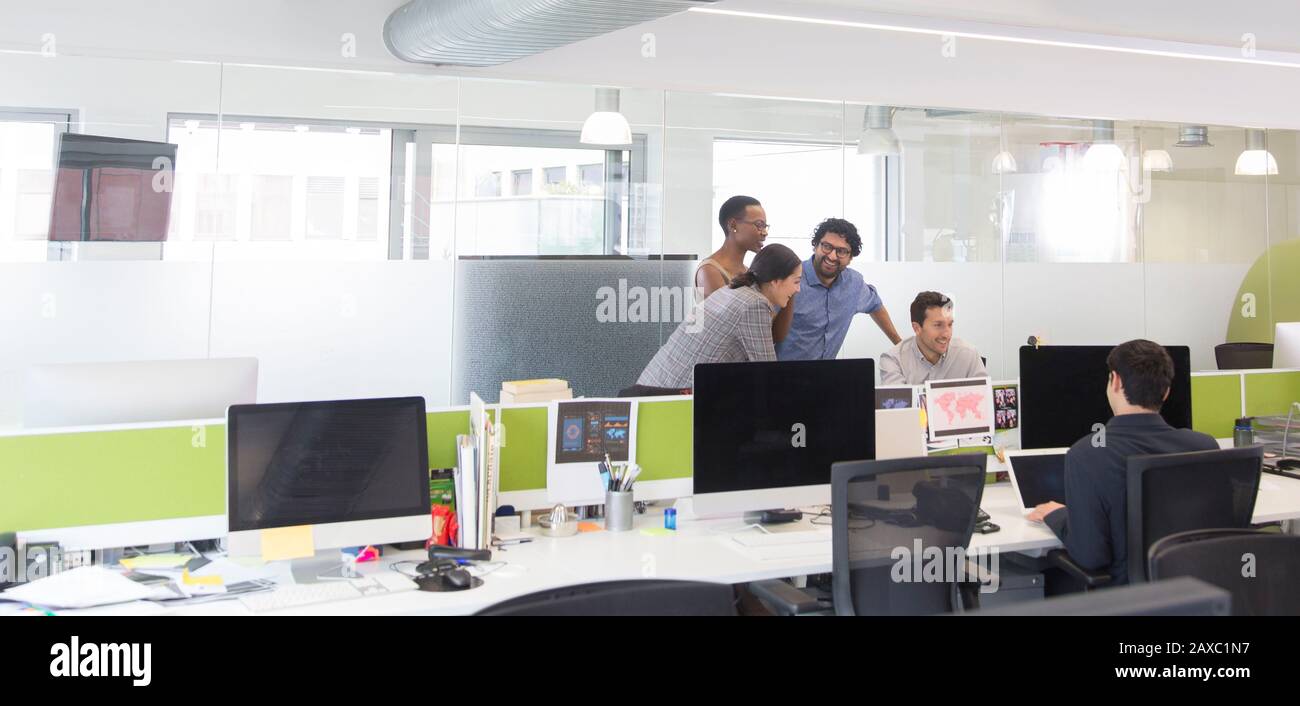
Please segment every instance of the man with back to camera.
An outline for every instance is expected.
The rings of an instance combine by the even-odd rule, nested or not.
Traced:
[[[780,313],[774,321],[773,330],[778,360],[812,360],[836,358],[855,314],[864,313],[869,315],[891,343],[898,343],[900,337],[874,286],[867,284],[861,272],[847,268],[853,258],[861,253],[862,242],[855,225],[845,219],[827,218],[817,226],[812,237],[813,255],[803,264],[802,289]]]
[[[934,380],[987,377],[987,370],[977,350],[953,336],[953,301],[939,292],[927,291],[918,294],[911,305],[910,312],[914,336],[900,342],[880,356],[879,366],[882,385],[918,385]]]
[[[1174,363],[1162,345],[1138,338],[1115,347],[1106,359],[1109,371],[1106,394],[1114,415],[1105,426],[1104,442],[1096,447],[1092,433],[1079,440],[1068,450],[1065,460],[1065,505],[1053,501],[1039,505],[1027,518],[1046,523],[1061,540],[1072,558],[1087,570],[1106,569],[1113,578],[1113,585],[1127,584],[1127,460],[1128,456],[1214,450],[1220,448],[1214,438],[1204,433],[1171,427],[1159,414],[1169,394],[1174,376]]]

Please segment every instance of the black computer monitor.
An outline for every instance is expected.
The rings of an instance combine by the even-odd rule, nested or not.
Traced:
[[[1106,395],[1108,368],[1106,360],[1113,346],[1021,346],[1020,354],[1021,447],[1025,449],[1067,447],[1093,432],[1094,424],[1104,424],[1113,416]],[[1177,428],[1190,428],[1192,424],[1190,366],[1190,349],[1186,346],[1165,346],[1173,361],[1175,374],[1169,396],[1160,412],[1169,424]]]
[[[431,529],[425,402],[422,397],[396,398],[244,405],[230,406],[227,417],[229,546],[231,555],[259,555],[262,530],[311,525],[316,549],[428,539]]]
[[[875,373],[872,359],[828,360],[705,364],[695,366],[694,411],[694,511],[703,516],[829,503],[831,463],[875,458]]]

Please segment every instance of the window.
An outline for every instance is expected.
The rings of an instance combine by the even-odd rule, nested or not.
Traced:
[[[512,172],[512,178],[513,182],[512,195],[517,196],[524,196],[531,195],[532,191],[533,172],[531,168],[523,170],[517,170]]]
[[[772,227],[767,243],[779,242],[802,254],[808,252],[809,240],[815,226],[827,217],[843,217],[854,223],[863,239],[863,253],[856,259],[867,261],[880,258],[883,254],[884,200],[879,188],[883,178],[877,173],[881,161],[858,156],[854,145],[845,146],[838,143],[784,142],[730,139],[716,139],[713,145],[714,214],[726,199],[737,194],[749,194],[760,198]],[[720,247],[724,237],[720,230],[713,228],[713,248]]]
[[[544,183],[549,187],[561,185],[566,182],[566,178],[567,168],[562,166],[557,167],[551,167],[543,169],[544,179]]]
[[[284,175],[254,175],[251,194],[252,224],[250,239],[256,241],[286,241],[290,239],[292,220],[293,186],[293,177]]]
[[[605,180],[604,177],[604,164],[588,164],[579,166],[579,181],[583,191],[588,193],[592,192],[599,193],[603,188]]]
[[[577,132],[507,128],[351,124],[263,117],[171,115],[168,140],[178,145],[176,190],[169,241],[225,241],[245,258],[299,256],[338,259],[451,259],[458,255],[646,253],[646,217],[631,213],[648,207],[644,198],[634,199],[632,186],[645,180],[645,136],[638,136],[630,150],[596,150],[580,143]],[[268,248],[275,242],[293,243],[293,248]]]
[[[337,240],[342,238],[344,202],[343,196],[344,182],[343,177],[325,177],[313,176],[306,179],[306,218],[307,227],[306,238],[311,239],[320,239]]]
[[[215,116],[171,115],[167,139],[178,145],[176,190],[169,241],[215,240],[254,244],[237,249],[244,258],[283,257],[284,248],[265,249],[264,244],[294,242],[293,256],[339,259],[381,259],[389,257],[387,238],[390,228],[389,189],[393,156],[392,129],[370,125],[315,122],[274,118],[227,116],[219,122]]]
[[[59,135],[70,130],[73,117],[72,112],[35,111],[0,108],[0,241],[44,241],[48,236],[56,147]]]
[[[357,202],[357,240],[374,240],[378,238],[380,216],[379,207],[380,201],[378,192],[379,184],[379,179],[374,177],[363,177],[359,179]]]

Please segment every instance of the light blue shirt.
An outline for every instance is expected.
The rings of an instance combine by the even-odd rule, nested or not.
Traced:
[[[801,360],[834,359],[841,348],[854,315],[859,313],[870,314],[879,309],[882,303],[875,287],[866,283],[861,273],[849,268],[843,270],[829,288],[822,284],[815,271],[812,257],[804,262],[801,288],[795,299],[795,309],[790,329],[784,341],[775,346],[778,360]]]

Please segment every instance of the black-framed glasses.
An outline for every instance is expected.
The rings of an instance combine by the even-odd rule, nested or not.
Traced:
[[[836,254],[841,259],[845,259],[851,257],[852,253],[851,249],[832,246],[826,241],[819,242],[819,248],[821,252],[828,255],[832,253]]]

